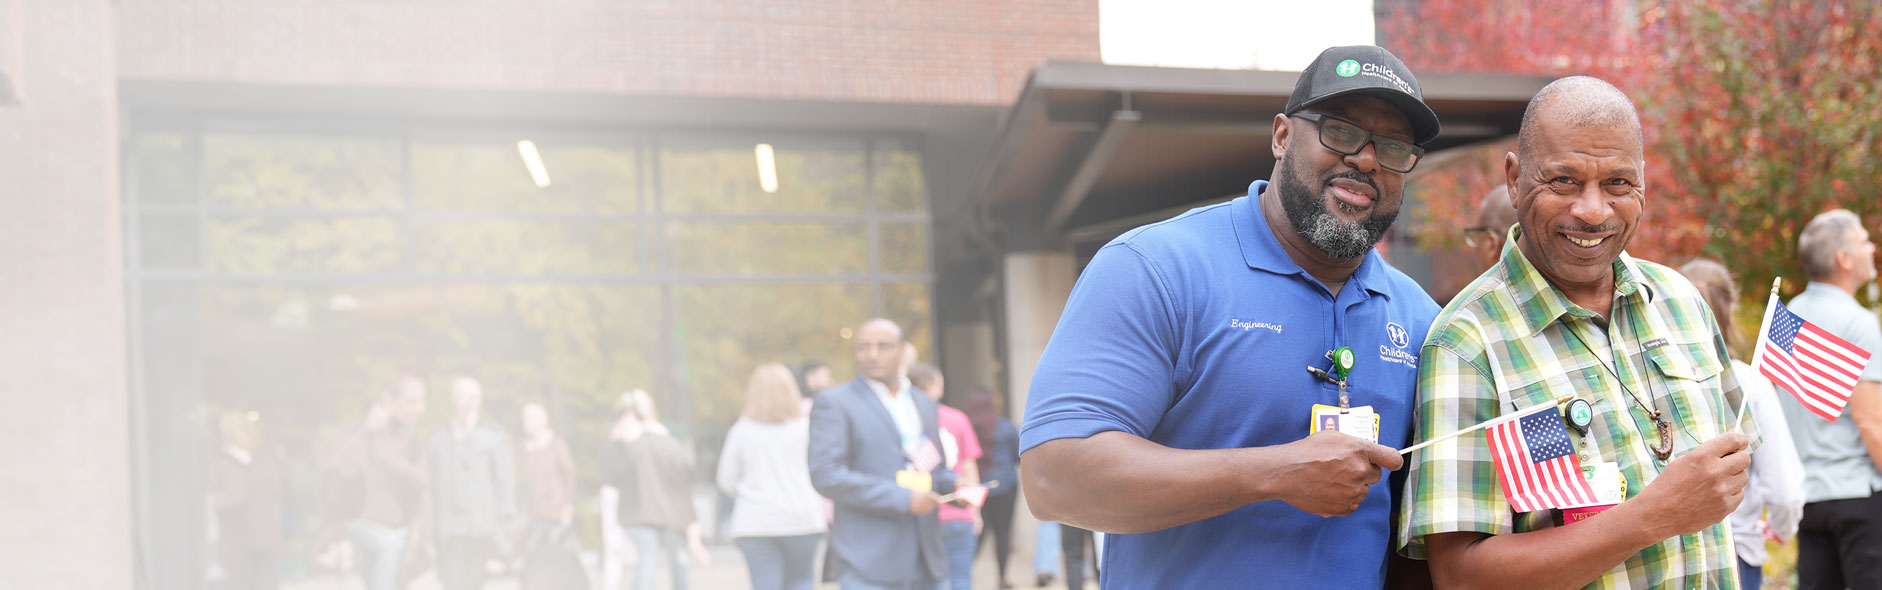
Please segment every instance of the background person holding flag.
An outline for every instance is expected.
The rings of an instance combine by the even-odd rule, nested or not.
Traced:
[[[954,491],[955,473],[945,468],[939,446],[937,403],[913,387],[902,371],[905,342],[899,325],[878,317],[865,322],[854,331],[852,344],[860,375],[856,379],[819,393],[811,412],[808,462],[813,487],[836,505],[829,548],[835,555],[842,590],[938,590],[947,577],[947,561],[938,516],[939,494]]]
[[[1811,283],[1786,306],[1774,305],[1767,331],[1777,333],[1772,349],[1760,346],[1760,368],[1792,396],[1779,396],[1804,469],[1806,501],[1798,535],[1798,571],[1801,588],[1882,588],[1882,490],[1882,396],[1877,383],[1882,380],[1882,363],[1866,362],[1868,354],[1882,350],[1882,331],[1876,314],[1863,308],[1852,294],[1876,279],[1875,246],[1856,214],[1840,209],[1819,214],[1806,225],[1799,238],[1799,256]],[[1866,365],[1850,366],[1854,353],[1837,348],[1829,339],[1841,340],[1859,349]]]
[[[1722,336],[1697,288],[1670,268],[1633,258],[1623,251],[1640,226],[1646,202],[1640,121],[1631,101],[1612,85],[1590,77],[1569,77],[1550,83],[1531,100],[1523,118],[1516,152],[1505,157],[1505,173],[1520,223],[1511,229],[1501,259],[1442,309],[1421,349],[1414,440],[1431,439],[1539,406],[1546,410],[1521,428],[1522,448],[1469,433],[1411,452],[1401,514],[1400,550],[1408,557],[1428,559],[1435,585],[1445,588],[1737,588],[1737,575],[1724,519],[1739,504],[1750,460],[1747,435],[1732,431],[1741,396]],[[1600,497],[1606,489],[1623,500],[1591,516],[1578,476]],[[1563,395],[1572,395],[1570,432],[1548,415]],[[1551,471],[1557,483],[1510,485],[1526,469]],[[1557,524],[1557,509],[1582,509],[1586,519]],[[1526,448],[1527,452],[1501,453],[1495,449]]]

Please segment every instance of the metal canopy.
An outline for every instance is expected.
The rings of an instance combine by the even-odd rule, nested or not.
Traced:
[[[1019,100],[1002,119],[998,137],[969,194],[982,214],[968,226],[999,218],[1009,249],[1068,241],[1066,236],[1084,236],[1145,215],[1242,194],[1252,180],[1267,178],[1273,166],[1269,144],[1273,117],[1283,110],[1298,73],[1124,66],[1057,62],[1035,69]],[[1537,77],[1467,74],[1432,74],[1420,76],[1427,100],[1443,121],[1442,133],[1427,148],[1436,151],[1514,134],[1527,102],[1549,79]],[[961,233],[942,233],[935,249],[944,258],[986,256],[963,243],[991,228],[968,227]]]

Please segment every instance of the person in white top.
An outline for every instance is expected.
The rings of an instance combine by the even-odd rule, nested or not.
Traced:
[[[754,590],[811,589],[816,552],[826,526],[822,499],[813,487],[808,468],[808,420],[800,403],[801,396],[792,373],[783,364],[771,363],[759,366],[751,377],[742,415],[727,434],[716,478],[719,489],[735,499],[729,531],[745,558]]]
[[[1679,269],[1704,295],[1728,344],[1736,353],[1731,365],[1764,442],[1753,452],[1749,481],[1745,488],[1743,500],[1729,518],[1739,562],[1741,587],[1751,590],[1761,587],[1762,568],[1768,556],[1765,546],[1765,531],[1787,543],[1797,532],[1805,499],[1803,468],[1773,385],[1753,367],[1738,359],[1750,357],[1750,351],[1741,344],[1734,320],[1739,294],[1735,281],[1724,266],[1711,260],[1697,258]]]

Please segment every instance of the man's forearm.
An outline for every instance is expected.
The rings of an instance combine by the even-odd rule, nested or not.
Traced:
[[[1516,534],[1493,535],[1471,532],[1444,533],[1425,536],[1432,578],[1440,588],[1518,588],[1537,590],[1581,588],[1643,549],[1665,539],[1640,524],[1646,521],[1636,513],[1640,506],[1623,504],[1574,525]]]
[[[1855,421],[1861,439],[1873,464],[1882,465],[1882,384],[1872,381],[1859,381],[1852,392],[1848,408],[1851,419]]]
[[[1112,431],[1081,439],[1059,439],[1044,443],[1021,454],[1026,477],[1021,479],[1029,505],[1037,517],[1102,532],[1131,534],[1160,530],[1217,516],[1252,503],[1276,498],[1261,494],[1252,483],[1259,479],[1249,472],[1249,454],[1259,454],[1266,449],[1185,450],[1169,448],[1134,435]]]

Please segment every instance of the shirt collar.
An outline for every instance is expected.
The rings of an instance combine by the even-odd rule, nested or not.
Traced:
[[[1243,258],[1250,268],[1282,275],[1297,275],[1306,280],[1318,282],[1288,255],[1275,236],[1261,209],[1260,194],[1270,183],[1264,180],[1254,180],[1248,190],[1248,194],[1231,206],[1231,218]],[[1386,281],[1379,274],[1384,261],[1375,248],[1367,251],[1359,267],[1345,284],[1359,287],[1368,292],[1391,298],[1390,291],[1383,288]]]
[[[894,390],[890,390],[887,384],[872,379],[865,376],[859,376],[869,389],[880,397],[887,399],[900,399],[898,393],[908,393],[912,388],[910,380],[905,376],[897,378],[897,384],[898,388]]]
[[[1826,283],[1811,280],[1799,295],[1809,294],[1813,297],[1819,297],[1828,298],[1860,307],[1860,304],[1851,293],[1839,287]]]
[[[1516,243],[1522,232],[1521,224],[1512,226],[1505,241],[1501,260],[1495,270],[1504,273],[1510,294],[1516,301],[1528,335],[1533,336],[1564,315],[1580,318],[1590,318],[1595,314],[1571,302],[1566,295],[1546,279],[1526,258]],[[1616,310],[1622,300],[1636,296],[1642,297],[1642,305],[1652,303],[1656,296],[1644,280],[1635,260],[1624,250],[1613,264],[1616,293]]]

